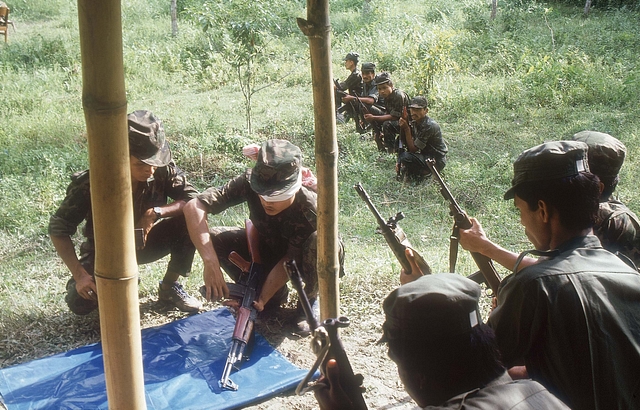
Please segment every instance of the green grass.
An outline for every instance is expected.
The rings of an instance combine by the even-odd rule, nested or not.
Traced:
[[[610,133],[626,143],[629,152],[618,194],[633,210],[640,210],[640,195],[633,182],[639,179],[640,73],[636,57],[640,54],[639,12],[635,4],[596,8],[584,19],[581,4],[502,1],[495,22],[488,19],[489,7],[484,0],[418,2],[371,0],[367,13],[364,0],[332,0],[332,76],[340,78],[347,76],[340,59],[349,51],[359,51],[362,61],[376,61],[379,68],[391,71],[395,85],[413,95],[426,93],[431,104],[430,114],[439,122],[451,150],[443,176],[464,209],[481,220],[490,238],[515,251],[530,248],[511,202],[501,200],[512,176],[511,164],[522,150],[545,141],[568,138],[579,130],[592,129]],[[88,320],[72,317],[62,300],[68,272],[56,255],[46,233],[48,219],[63,197],[69,174],[87,167],[87,148],[81,99],[82,86],[76,7],[74,2],[19,1],[10,4],[18,32],[9,31],[9,45],[0,44],[0,190],[0,271],[2,275],[0,307],[0,367],[96,339],[97,333]],[[230,69],[186,10],[198,0],[180,1],[179,37],[170,36],[168,2],[129,0],[122,4],[125,74],[129,110],[150,109],[162,119],[177,162],[199,189],[221,184],[251,165],[241,154],[242,145],[271,138],[286,138],[303,147],[306,165],[315,170],[313,111],[308,44],[301,32],[275,37],[268,49],[275,56],[261,68],[265,77],[276,78],[291,73],[282,81],[255,94],[253,101],[253,136],[245,132],[243,98]],[[358,316],[365,305],[372,310],[396,283],[399,266],[375,229],[373,217],[351,187],[361,181],[385,218],[403,210],[407,218],[401,223],[413,244],[438,272],[448,270],[448,249],[452,220],[435,184],[404,185],[394,181],[394,158],[378,154],[372,139],[363,140],[349,124],[338,126],[339,222],[347,253],[347,274],[342,284],[344,311]],[[153,298],[166,261],[141,267],[141,298],[146,309]],[[211,224],[239,225],[247,214],[241,207],[211,218]],[[201,283],[201,265],[198,258],[186,287],[193,293]],[[466,275],[476,270],[468,253],[459,251],[459,271]],[[305,16],[304,3],[299,1],[299,8],[290,18]],[[151,318],[143,310],[144,326],[163,319]],[[58,335],[59,330],[70,327],[77,330]],[[431,75],[424,69],[432,63]]]

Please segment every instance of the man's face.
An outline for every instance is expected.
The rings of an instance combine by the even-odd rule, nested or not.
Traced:
[[[520,223],[524,226],[526,235],[537,250],[545,251],[549,250],[551,237],[548,224],[546,223],[545,213],[540,206],[534,211],[530,210],[528,204],[522,199],[516,195],[514,199],[514,204],[519,211],[520,215]]]
[[[137,182],[145,182],[154,175],[155,171],[158,168],[145,163],[139,159],[133,156],[130,156],[130,169],[132,181]]]
[[[370,71],[363,71],[362,74],[363,82],[368,83],[370,83],[375,77],[375,73]]]
[[[266,214],[270,216],[274,216],[278,214],[286,209],[292,205],[295,199],[295,195],[290,198],[286,200],[273,202],[266,202],[260,195],[260,200]]]
[[[412,120],[418,121],[421,120],[426,117],[428,110],[424,108],[410,108],[410,111]]]
[[[389,84],[390,83],[385,83],[377,85],[378,92],[381,97],[386,98],[392,93],[393,89]]]
[[[356,63],[354,61],[350,60],[345,60],[344,63],[346,69],[350,71],[353,71],[354,68]]]

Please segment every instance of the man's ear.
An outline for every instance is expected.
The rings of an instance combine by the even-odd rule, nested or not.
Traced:
[[[538,204],[538,208],[537,212],[539,213],[541,220],[545,223],[549,223],[549,222],[551,218],[551,208],[547,205],[545,201],[541,200],[539,200],[537,204]]]

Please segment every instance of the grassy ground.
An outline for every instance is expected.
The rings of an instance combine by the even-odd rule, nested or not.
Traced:
[[[363,61],[377,61],[379,69],[390,70],[397,86],[413,95],[428,94],[432,116],[440,123],[451,152],[443,176],[468,214],[480,218],[489,236],[514,251],[530,248],[511,203],[500,199],[510,183],[512,162],[522,150],[545,141],[568,138],[579,130],[590,129],[611,133],[628,145],[628,159],[622,170],[619,197],[634,210],[640,210],[640,195],[633,182],[639,178],[640,118],[638,104],[640,89],[638,10],[633,4],[618,8],[594,8],[588,18],[582,17],[580,5],[514,1],[501,3],[496,21],[488,20],[488,6],[481,0],[437,1],[425,5],[401,1],[371,0],[368,11],[360,0],[336,0],[332,5],[334,78],[347,76],[340,60],[347,51],[359,50]],[[95,317],[77,318],[68,312],[62,298],[68,274],[46,235],[47,220],[62,199],[70,174],[87,167],[87,150],[81,101],[81,78],[76,5],[65,0],[9,3],[18,32],[9,32],[10,44],[0,44],[0,124],[0,368],[97,341],[100,333]],[[272,77],[292,72],[285,80],[254,95],[254,135],[245,133],[243,98],[231,72],[197,24],[181,13],[179,37],[170,37],[168,2],[131,0],[123,2],[124,52],[129,110],[150,109],[163,119],[175,158],[198,188],[220,184],[250,165],[240,152],[243,144],[276,137],[289,139],[303,148],[306,165],[314,168],[313,112],[307,42],[300,33],[285,34],[272,42],[273,57],[263,67]],[[402,224],[411,241],[437,272],[448,270],[448,241],[452,220],[435,184],[402,184],[394,181],[394,158],[377,153],[372,139],[355,134],[353,124],[338,125],[340,230],[347,247],[346,276],[341,285],[343,311],[355,324],[344,336],[362,352],[371,350],[383,367],[394,368],[384,357],[384,349],[372,347],[381,330],[380,302],[397,283],[398,264],[375,229],[374,219],[351,187],[361,181],[385,218],[401,210],[407,215]],[[166,312],[155,304],[157,282],[162,276],[166,261],[140,267],[142,281],[140,288],[142,323],[146,327],[182,317],[181,312]],[[246,217],[243,209],[235,209],[209,219],[212,224],[237,225]],[[201,263],[197,257],[186,288],[194,294],[201,283]],[[401,399],[402,387],[371,383],[369,389]],[[461,250],[458,265],[462,275],[475,271],[472,258]],[[181,7],[196,6],[198,1],[183,2]],[[356,362],[367,367],[366,355]],[[298,16],[305,16],[302,3]]]

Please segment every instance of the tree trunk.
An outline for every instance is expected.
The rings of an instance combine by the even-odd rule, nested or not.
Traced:
[[[319,287],[321,313],[322,319],[339,317],[339,299],[338,276],[339,272],[338,243],[338,205],[337,162],[338,152],[335,117],[335,104],[333,96],[329,10],[329,0],[307,0],[307,20],[298,19],[298,24],[301,30],[309,39],[311,60],[315,130],[315,152],[317,164],[318,184],[318,200],[317,243]]]
[[[589,12],[590,12],[591,0],[586,0],[585,6],[584,9],[584,13],[585,17],[588,16]]]
[[[176,37],[178,33],[177,18],[177,0],[171,0],[170,11],[171,15],[171,19],[172,37]]]
[[[127,105],[125,90],[122,47],[121,0],[78,0],[79,25],[83,83],[83,104],[88,136],[91,192],[96,251],[95,273],[98,295],[103,356],[109,409],[146,409],[144,386],[137,278],[138,274],[134,242],[132,195],[128,144]]]
[[[492,0],[491,3],[491,12],[490,19],[493,20],[494,20],[497,14],[497,0]]]

